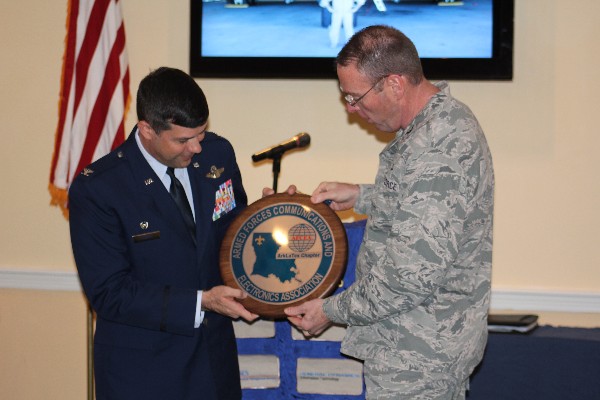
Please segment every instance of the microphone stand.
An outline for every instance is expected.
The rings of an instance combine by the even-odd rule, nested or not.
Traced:
[[[278,183],[278,179],[281,167],[281,158],[286,151],[307,146],[310,142],[310,136],[306,133],[303,132],[295,136],[291,139],[278,145],[266,149],[252,155],[252,161],[257,162],[267,159],[273,159],[273,184],[272,188],[276,194],[277,193]]]
[[[272,157],[273,163],[272,169],[273,173],[273,187],[272,187],[275,193],[277,193],[277,189],[279,173],[280,173],[281,160],[283,153],[284,152],[278,152],[277,154]]]

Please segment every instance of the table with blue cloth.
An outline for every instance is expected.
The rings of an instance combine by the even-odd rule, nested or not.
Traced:
[[[468,399],[500,400],[539,399],[549,400],[557,399],[600,399],[600,328],[593,329],[541,326],[527,334],[490,333],[483,361],[471,377],[471,388]]]
[[[600,399],[600,329],[559,328],[542,325],[530,333],[490,333],[484,359],[471,377],[470,389],[467,398],[471,400],[566,399]],[[364,392],[359,396],[306,394],[297,392],[296,365],[298,357],[321,358],[345,358],[340,353],[340,342],[326,341],[292,340],[291,325],[285,320],[277,320],[275,324],[275,337],[267,338],[237,339],[239,355],[273,355],[279,357],[280,373],[280,384],[278,388],[260,389],[243,389],[243,400],[317,399],[336,400],[365,399]],[[348,263],[343,279],[343,285],[335,292],[343,290],[354,282],[354,272],[357,255],[364,231],[365,221],[344,224],[348,239]]]

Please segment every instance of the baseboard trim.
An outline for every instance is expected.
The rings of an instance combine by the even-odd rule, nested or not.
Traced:
[[[600,293],[552,291],[536,289],[532,290],[501,288],[493,288],[492,292],[491,305],[491,310],[518,310],[593,313],[600,313]],[[0,288],[60,291],[82,291],[77,274],[73,272],[0,269]]]
[[[16,270],[0,269],[0,288],[17,289],[47,290],[54,291],[80,291],[82,290],[78,276],[75,272],[49,271],[21,270]]]
[[[529,310],[540,311],[563,312],[600,313],[600,293],[583,292],[550,291],[538,289],[533,290],[517,289],[492,289],[491,310]]]

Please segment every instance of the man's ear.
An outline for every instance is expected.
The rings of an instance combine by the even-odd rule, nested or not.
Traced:
[[[392,74],[387,77],[388,83],[396,96],[403,96],[406,86],[406,77],[402,75]]]
[[[153,136],[157,135],[156,134],[154,130],[149,124],[148,122],[144,121],[139,121],[137,124],[138,129],[140,134],[143,138],[147,140],[151,140]]]

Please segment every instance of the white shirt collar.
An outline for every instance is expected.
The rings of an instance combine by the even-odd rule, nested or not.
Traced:
[[[139,129],[136,129],[135,136],[136,142],[142,154],[150,166],[156,174],[162,180],[166,173],[167,166],[161,163],[152,156],[147,151],[144,147],[139,137]]]

